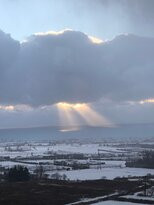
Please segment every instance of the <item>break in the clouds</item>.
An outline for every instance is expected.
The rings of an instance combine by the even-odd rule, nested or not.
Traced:
[[[153,53],[154,47],[154,38],[142,37],[131,35],[122,35],[118,36],[111,41],[99,43],[93,39],[93,42],[85,33],[69,30],[57,33],[53,32],[34,34],[21,43],[11,38],[10,35],[0,32],[0,79],[0,104],[14,105],[25,104],[33,106],[39,106],[50,105],[62,101],[74,103],[83,102],[94,102],[103,99],[108,99],[112,101],[139,101],[151,98],[154,98],[154,94],[153,90],[154,84],[153,78],[154,76],[154,57]]]

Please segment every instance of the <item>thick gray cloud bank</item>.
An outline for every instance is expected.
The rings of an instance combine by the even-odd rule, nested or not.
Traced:
[[[0,32],[0,104],[28,104],[34,106],[50,105],[61,101],[74,102],[93,102],[102,98],[114,101],[134,101],[149,98],[154,98],[154,38],[149,38],[132,35],[121,35],[110,41],[97,44],[92,42],[87,35],[81,32],[67,30],[57,35],[52,33],[33,35],[28,38],[25,42],[21,43],[14,40],[7,34]]]

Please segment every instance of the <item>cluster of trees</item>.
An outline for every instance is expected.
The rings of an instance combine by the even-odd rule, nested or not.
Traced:
[[[143,158],[137,159],[136,159],[129,161],[126,162],[126,166],[129,167],[145,168],[152,168],[153,170],[154,166],[154,151],[144,151],[142,157]]]
[[[51,175],[51,179],[60,180],[66,180],[64,181],[68,180],[67,176],[64,174],[61,175],[57,172]]]
[[[6,174],[6,179],[9,181],[28,181],[30,179],[30,175],[29,171],[27,167],[25,167],[18,165],[19,166],[15,166],[9,169],[8,170]]]
[[[44,179],[48,176],[45,175],[45,170],[44,172],[43,166],[38,166],[34,172],[34,175],[31,175],[27,167],[22,166],[18,165],[13,167],[9,169],[8,169],[4,176],[5,176],[5,180],[12,182],[16,182],[27,181],[31,179],[29,178],[40,179],[38,180],[42,179]],[[57,173],[55,173],[51,175],[51,179],[60,180],[68,180],[67,176],[64,174],[60,175],[57,171]]]

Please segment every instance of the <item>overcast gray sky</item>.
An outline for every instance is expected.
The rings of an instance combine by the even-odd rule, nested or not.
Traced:
[[[0,127],[22,127],[48,125],[55,125],[59,124],[58,115],[54,105],[59,102],[80,103],[88,103],[98,112],[114,123],[143,123],[154,122],[154,69],[154,0],[54,0],[0,0],[0,106]],[[92,41],[90,36],[99,38],[102,42],[97,43]],[[52,31],[64,31],[57,33]]]

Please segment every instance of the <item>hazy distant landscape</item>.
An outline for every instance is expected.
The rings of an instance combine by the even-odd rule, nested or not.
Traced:
[[[152,124],[120,124],[110,128],[106,127],[79,126],[67,127],[54,126],[48,127],[42,127],[24,128],[4,129],[0,129],[0,141],[17,141],[15,140],[22,141],[47,141],[57,141],[61,142],[63,141],[72,140],[72,142],[100,142],[104,141],[109,142],[117,142],[122,141],[126,142],[147,141],[154,141],[154,124],[150,123]]]
[[[150,134],[146,137],[143,132],[137,132],[143,135],[139,137],[133,137],[134,130],[144,125],[124,125],[117,128],[83,127],[77,131],[60,131],[63,127],[30,128],[1,130],[0,149],[0,191],[3,185],[9,194],[10,192],[9,184],[11,179],[12,186],[17,187],[12,191],[16,196],[18,201],[21,202],[20,195],[20,191],[24,193],[23,198],[25,202],[30,200],[30,197],[35,197],[37,192],[41,192],[39,200],[41,204],[45,193],[46,199],[46,204],[50,203],[63,204],[94,204],[98,202],[98,204],[114,204],[119,203],[123,204],[125,200],[127,204],[140,203],[152,204],[154,201],[153,195],[154,171],[153,167],[154,153],[154,138]],[[17,169],[22,167],[26,167],[30,175],[29,181],[16,178],[10,179],[11,175],[6,174],[13,169]],[[122,135],[127,130],[132,137],[124,139]],[[62,189],[60,198],[56,194],[51,199],[49,194],[54,192],[58,193]],[[7,199],[3,191],[3,197],[0,201],[6,203]],[[152,132],[153,125],[145,125],[146,128]],[[23,187],[33,187],[29,193]],[[15,192],[16,188],[20,188],[19,193]],[[107,136],[107,132],[109,136],[105,139],[103,135]],[[13,200],[10,194],[9,196],[9,200]],[[39,204],[38,199],[33,200]],[[121,137],[117,135],[121,133]],[[76,194],[76,188],[78,191]]]

